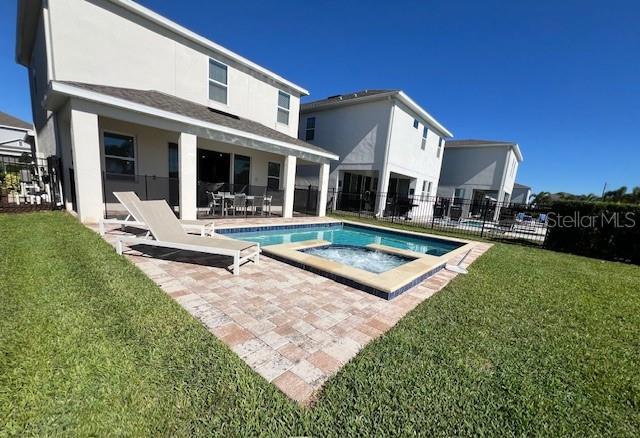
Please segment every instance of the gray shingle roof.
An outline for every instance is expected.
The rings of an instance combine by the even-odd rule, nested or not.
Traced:
[[[212,109],[206,106],[154,90],[143,90],[67,81],[59,81],[62,83],[106,95],[126,100],[135,103],[155,108],[206,122],[215,124],[276,140],[300,146],[323,153],[332,153],[324,149],[285,134],[254,121],[231,114]]]
[[[319,108],[325,106],[334,105],[351,102],[356,99],[360,99],[366,97],[384,94],[390,94],[397,93],[401,90],[391,89],[375,89],[371,90],[367,89],[349,93],[332,96],[322,99],[302,104],[301,107],[301,111]]]
[[[33,129],[33,125],[4,112],[0,111],[0,125],[5,126],[14,127],[29,130]]]
[[[527,185],[520,184],[516,182],[515,184],[514,182],[514,188],[528,189],[532,189],[531,188],[530,186],[525,186]]]

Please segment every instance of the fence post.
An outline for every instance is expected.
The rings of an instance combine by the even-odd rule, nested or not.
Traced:
[[[106,172],[102,172],[103,188],[103,195],[104,209],[103,216],[105,219],[108,218],[107,199],[106,178]]]
[[[484,235],[485,224],[486,220],[486,216],[488,204],[488,199],[485,199],[484,206],[482,210],[482,225],[480,237],[482,238]]]
[[[394,223],[397,212],[397,197],[398,196],[394,197],[392,203],[393,201],[392,219],[392,223]]]
[[[431,227],[432,231],[434,229],[435,221],[435,213],[437,205],[437,201],[438,199],[439,198],[435,197],[434,198],[432,209],[432,216]],[[429,197],[426,198],[429,199]]]

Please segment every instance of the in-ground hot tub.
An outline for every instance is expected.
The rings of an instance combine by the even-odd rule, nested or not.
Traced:
[[[448,260],[471,249],[473,243],[466,240],[434,236],[344,221],[319,224],[306,224],[226,228],[217,228],[216,232],[238,239],[260,243],[263,253],[270,257],[386,299],[391,299],[415,286],[444,267]]]
[[[298,250],[301,252],[330,260],[373,273],[377,274],[385,272],[398,267],[415,259],[410,257],[385,252],[376,250],[370,248],[346,245],[333,245],[314,247]]]

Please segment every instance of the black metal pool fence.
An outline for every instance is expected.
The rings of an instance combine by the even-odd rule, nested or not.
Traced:
[[[61,183],[61,169],[59,161],[55,156],[47,159],[39,158],[34,159],[29,155],[24,155],[20,157],[6,156],[0,156],[0,213],[15,213],[62,208]]]
[[[359,193],[329,192],[330,208],[336,213],[356,216],[362,218],[376,219],[381,222],[401,223],[424,228],[450,232],[456,234],[485,238],[525,242],[543,246],[547,235],[548,209],[526,204],[500,203],[488,198],[475,200],[416,195],[400,195],[392,193]]]
[[[491,198],[465,199],[415,195],[401,195],[393,193],[347,193],[339,191],[330,191],[328,197],[328,210],[339,214],[372,219],[385,223],[398,223],[465,236],[535,245],[554,250],[610,260],[640,264],[640,206],[608,203],[554,201],[546,205],[498,202]]]

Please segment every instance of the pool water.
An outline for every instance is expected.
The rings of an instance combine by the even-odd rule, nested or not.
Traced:
[[[361,247],[338,245],[329,245],[331,246],[308,248],[299,251],[348,265],[352,267],[365,270],[374,273],[382,273],[395,268],[412,260],[411,258],[396,255]]]
[[[462,243],[441,239],[415,236],[398,232],[389,232],[374,228],[354,226],[347,224],[338,224],[330,226],[325,226],[298,228],[283,228],[272,230],[245,232],[235,232],[230,235],[237,239],[259,243],[263,246],[299,242],[311,240],[326,240],[335,245],[365,247],[370,244],[378,244],[400,249],[437,256],[441,256],[463,245]]]

